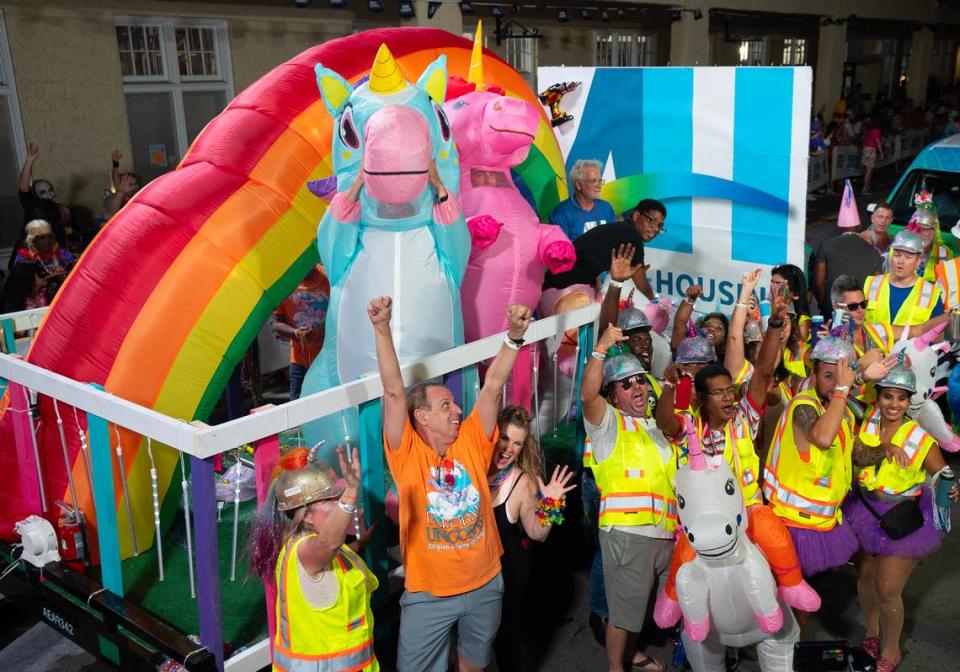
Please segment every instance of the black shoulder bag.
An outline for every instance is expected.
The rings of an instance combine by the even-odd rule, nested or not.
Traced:
[[[856,486],[857,494],[868,511],[879,521],[879,525],[891,540],[900,540],[920,529],[923,525],[923,515],[919,505],[918,498],[910,498],[898,503],[881,516],[870,504],[860,488]]]

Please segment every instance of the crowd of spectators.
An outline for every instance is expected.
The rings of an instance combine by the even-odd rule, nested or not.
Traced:
[[[30,143],[27,148],[27,155],[18,178],[18,195],[23,214],[23,225],[6,268],[6,273],[0,270],[2,285],[2,313],[48,306],[82,253],[105,223],[140,189],[141,181],[135,173],[120,171],[122,155],[119,150],[113,150],[110,185],[105,189],[101,212],[95,217],[85,208],[66,204],[60,201],[54,184],[48,179],[34,177],[34,167],[42,155],[38,144]]]

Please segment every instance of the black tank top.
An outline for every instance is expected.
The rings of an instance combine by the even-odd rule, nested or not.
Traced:
[[[524,532],[519,517],[516,522],[511,522],[508,518],[506,505],[523,475],[516,478],[508,494],[502,503],[494,507],[494,514],[503,549],[501,563],[504,577],[507,581],[520,579],[529,570],[529,557],[526,549],[523,545]]]

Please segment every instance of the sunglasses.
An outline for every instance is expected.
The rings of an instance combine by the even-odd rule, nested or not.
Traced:
[[[646,384],[646,378],[641,374],[636,374],[636,375],[617,381],[617,383],[623,391],[627,391],[631,389],[636,385],[640,385],[642,386]]]
[[[868,300],[863,301],[843,304],[839,303],[836,306],[844,308],[850,312],[854,312],[858,309],[866,309],[868,305]]]

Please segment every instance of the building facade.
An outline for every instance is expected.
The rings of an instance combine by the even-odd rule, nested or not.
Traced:
[[[274,67],[317,43],[373,27],[409,25],[432,26],[472,37],[478,19],[483,19],[486,45],[521,71],[533,86],[538,66],[809,65],[814,68],[814,111],[831,112],[842,94],[865,106],[882,97],[906,96],[920,103],[931,89],[955,82],[960,31],[960,0],[743,0],[671,2],[576,2],[553,0],[547,4],[408,0],[206,0],[0,0],[0,256],[18,237],[23,222],[16,195],[18,174],[30,142],[41,148],[33,176],[54,182],[60,202],[82,206],[97,214],[110,183],[111,151],[123,152],[122,169],[135,171],[146,181],[174,168],[202,127],[238,93]]]

